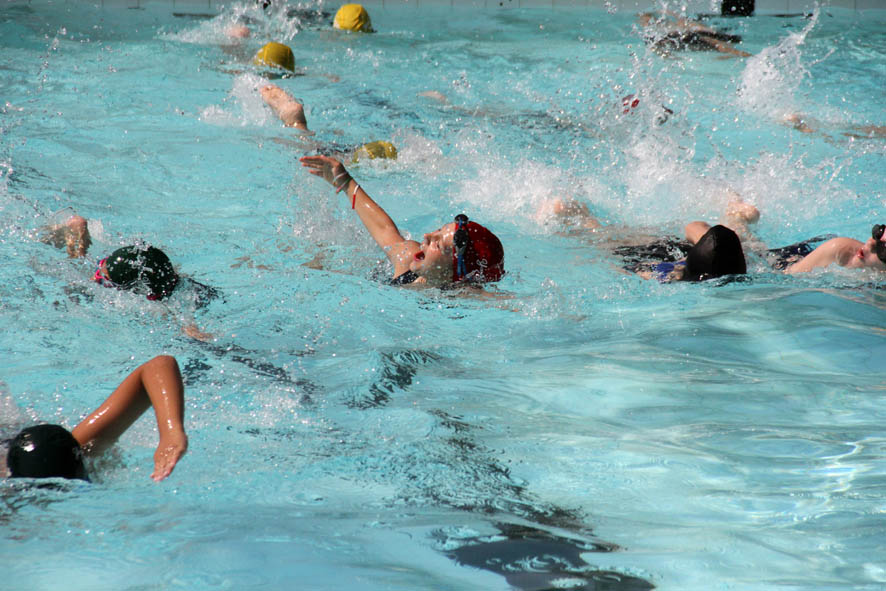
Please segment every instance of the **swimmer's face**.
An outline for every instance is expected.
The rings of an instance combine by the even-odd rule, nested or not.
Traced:
[[[111,280],[108,272],[107,267],[106,259],[100,260],[100,262],[95,272],[93,277],[93,281],[102,285],[110,286],[114,285],[113,281]]]
[[[410,270],[433,284],[443,284],[452,282],[455,223],[450,223],[433,232],[425,234],[420,246],[421,251],[415,254],[414,259],[410,265]]]
[[[858,251],[856,256],[859,260],[859,266],[863,267],[876,269],[882,271],[886,271],[886,265],[877,255],[877,241],[873,238],[869,238]]]

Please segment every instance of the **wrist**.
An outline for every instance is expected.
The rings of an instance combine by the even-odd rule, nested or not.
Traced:
[[[346,172],[334,178],[332,184],[335,189],[336,193],[340,192],[343,190],[347,190],[353,178]]]

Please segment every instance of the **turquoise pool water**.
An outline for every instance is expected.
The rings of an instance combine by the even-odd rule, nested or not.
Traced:
[[[829,232],[863,238],[883,215],[886,141],[843,135],[885,122],[886,30],[883,14],[823,9],[812,18],[758,18],[713,22],[743,36],[746,60],[695,52],[662,57],[644,47],[630,14],[589,11],[373,10],[374,36],[327,31],[322,6],[292,5],[271,16],[236,3],[216,19],[174,17],[163,12],[35,2],[0,6],[2,118],[0,122],[0,320],[2,437],[37,419],[72,426],[140,362],[165,351],[178,357],[186,379],[190,451],[166,482],[149,481],[155,433],[152,420],[143,419],[92,467],[94,482],[47,490],[0,483],[0,563],[8,589],[670,589],[882,589],[886,582],[885,300],[880,275],[835,271],[786,278],[752,257],[750,280],[722,285],[663,285],[621,273],[595,241],[560,234],[534,214],[552,196],[580,199],[618,232],[679,233],[688,219],[717,219],[731,187],[763,212],[755,233],[773,247]],[[388,138],[400,149],[398,160],[361,162],[352,173],[407,232],[418,237],[463,211],[492,228],[505,243],[507,273],[493,301],[386,287],[377,278],[390,272],[344,200],[297,165],[305,151],[262,103],[250,56],[270,38],[291,44],[301,76],[275,81],[304,102],[315,140],[341,148]],[[89,283],[96,258],[139,237],[165,248],[182,273],[219,290],[220,297],[199,310],[184,296],[165,306]],[[89,261],[73,261],[36,239],[40,227],[69,208],[87,217],[95,240]],[[233,46],[222,32],[242,14],[252,18],[253,37]],[[189,319],[216,337],[210,344],[190,340],[179,329]],[[804,134],[780,122],[791,112],[803,113],[816,132]],[[632,92],[642,97],[637,112],[623,115],[620,98]],[[665,125],[654,125],[661,104],[675,112]],[[448,106],[421,95],[427,90],[445,94]],[[319,257],[323,271],[303,266]]]

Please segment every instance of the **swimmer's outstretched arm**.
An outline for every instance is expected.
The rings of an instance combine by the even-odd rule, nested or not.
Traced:
[[[323,178],[335,187],[337,192],[344,191],[370,234],[394,265],[395,276],[409,270],[409,264],[415,252],[420,251],[420,246],[417,242],[405,239],[391,218],[359,185],[350,175],[339,160],[326,156],[319,155],[301,157],[300,162],[314,175]]]
[[[98,451],[114,443],[149,407],[153,406],[156,416],[159,434],[159,442],[154,455],[155,466],[151,478],[158,482],[170,475],[178,461],[187,450],[188,441],[184,428],[184,388],[178,364],[174,357],[163,355],[154,358],[140,366],[130,374],[98,408],[90,414],[73,429],[72,434],[81,446],[88,451]]]

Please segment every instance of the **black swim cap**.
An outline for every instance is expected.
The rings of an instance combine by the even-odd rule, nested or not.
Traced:
[[[179,279],[168,257],[160,250],[152,246],[140,245],[134,245],[121,248],[113,252],[106,260],[106,267],[110,280],[124,288],[134,287],[137,282],[143,282],[149,291],[148,299],[162,299],[170,295],[177,284]]]
[[[740,240],[734,231],[722,225],[716,225],[708,230],[689,252],[686,258],[686,271],[683,280],[698,281],[733,274],[743,274],[747,272],[746,263]]]
[[[82,449],[71,433],[59,425],[37,425],[23,430],[12,440],[7,456],[7,465],[12,477],[46,478],[57,477],[88,480],[82,458]]]

